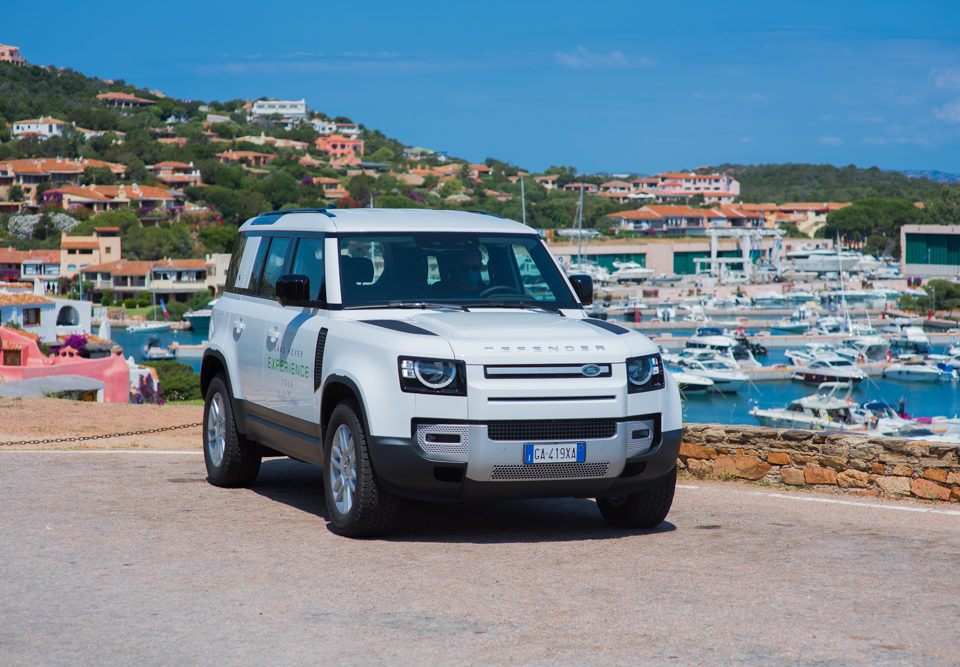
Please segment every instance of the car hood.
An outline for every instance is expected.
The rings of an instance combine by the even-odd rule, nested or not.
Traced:
[[[580,361],[623,361],[626,357],[655,353],[658,349],[648,338],[634,331],[609,323],[590,319],[566,317],[556,314],[524,311],[502,312],[427,312],[411,317],[411,322],[447,340],[457,358],[472,363],[546,363]]]

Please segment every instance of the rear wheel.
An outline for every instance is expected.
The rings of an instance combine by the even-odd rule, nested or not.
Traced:
[[[335,408],[328,424],[324,450],[324,492],[330,520],[337,532],[348,537],[369,537],[381,534],[393,519],[398,502],[396,498],[384,490],[377,479],[370,460],[365,430],[359,416],[359,409],[354,401],[345,401]]]
[[[652,528],[660,524],[666,517],[671,507],[676,485],[676,467],[670,473],[657,481],[656,485],[636,493],[617,497],[597,498],[597,505],[604,518],[612,525],[623,528]]]
[[[218,373],[211,381],[205,397],[203,422],[203,441],[204,457],[209,481],[216,486],[225,487],[245,487],[251,485],[258,475],[261,462],[261,455],[257,444],[249,440],[237,430],[228,386],[223,375]]]

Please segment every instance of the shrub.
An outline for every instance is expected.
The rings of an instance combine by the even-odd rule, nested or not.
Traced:
[[[192,366],[176,361],[162,360],[143,364],[156,369],[159,377],[160,393],[161,397],[168,401],[198,400],[202,398],[200,390],[200,376],[194,372]]]

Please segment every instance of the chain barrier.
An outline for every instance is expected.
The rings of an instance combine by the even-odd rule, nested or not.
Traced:
[[[27,445],[74,442],[113,438],[156,433],[168,431],[202,426],[202,422],[133,431],[119,433],[84,436],[55,438],[19,441],[0,442],[0,447],[14,445]]]

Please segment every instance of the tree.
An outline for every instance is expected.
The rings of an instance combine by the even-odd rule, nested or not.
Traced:
[[[351,178],[348,182],[347,189],[350,194],[350,198],[364,205],[370,201],[373,193],[375,182],[374,178],[365,174],[360,174]]]
[[[198,400],[202,397],[200,391],[200,376],[194,372],[191,366],[177,361],[162,360],[143,364],[156,368],[162,397],[168,401]]]
[[[206,251],[210,253],[224,253],[232,250],[237,234],[237,229],[233,226],[204,226],[198,232],[198,238]]]
[[[884,251],[895,256],[899,253],[900,228],[905,224],[917,224],[922,222],[924,217],[922,211],[906,200],[864,199],[828,214],[826,226],[822,229],[823,237],[832,238],[838,234],[845,243],[858,243],[866,240],[872,236],[883,236],[887,241]]]
[[[463,184],[459,178],[455,177],[452,177],[443,182],[443,183],[440,187],[439,194],[443,197],[447,197],[462,192],[464,188]]]
[[[92,184],[101,185],[112,185],[116,183],[116,176],[108,167],[88,166],[84,170],[78,180],[81,185],[88,185]]]
[[[392,163],[396,158],[396,153],[388,147],[383,146],[368,156],[368,160],[373,162]]]
[[[19,185],[14,184],[9,188],[7,196],[10,201],[15,202],[19,202],[23,200],[24,194],[23,188]]]
[[[925,202],[925,208],[929,222],[935,224],[955,225],[960,224],[960,186],[943,186],[937,196]]]

